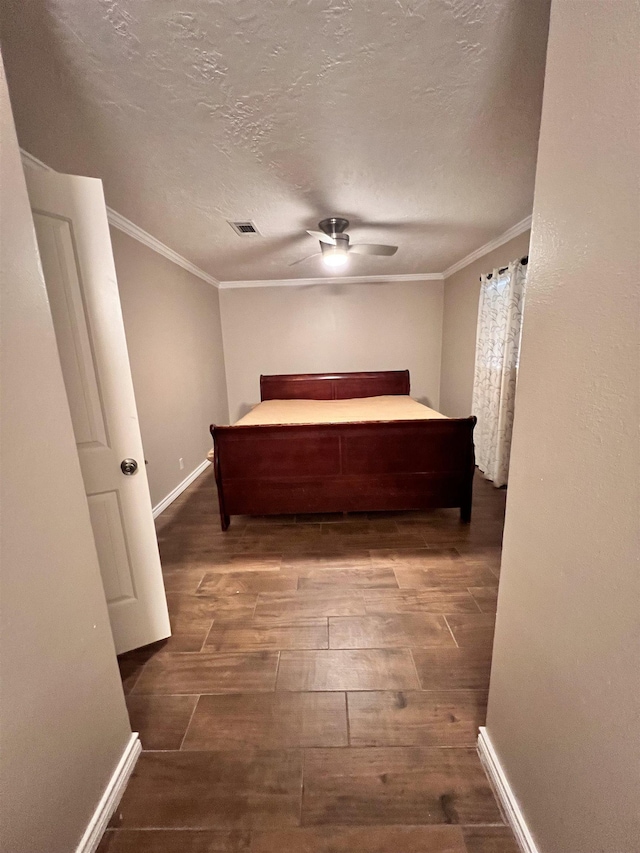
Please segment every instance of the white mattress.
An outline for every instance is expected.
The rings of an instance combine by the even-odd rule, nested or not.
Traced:
[[[306,399],[270,400],[259,403],[247,414],[235,423],[237,425],[264,425],[369,422],[384,421],[442,419],[447,417],[407,396],[399,395],[386,395],[373,397],[339,400],[310,400]]]

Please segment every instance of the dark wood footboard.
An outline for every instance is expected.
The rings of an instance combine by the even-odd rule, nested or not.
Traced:
[[[211,426],[215,452],[214,465],[223,531],[227,529],[231,514],[280,514],[424,509],[442,507],[460,507],[462,522],[470,522],[474,460],[473,435],[476,417],[463,419],[444,419],[311,425]]]

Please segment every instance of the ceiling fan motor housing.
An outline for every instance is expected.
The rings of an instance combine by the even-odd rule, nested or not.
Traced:
[[[349,220],[337,217],[329,217],[319,222],[319,229],[329,236],[336,237],[346,231],[349,225]]]

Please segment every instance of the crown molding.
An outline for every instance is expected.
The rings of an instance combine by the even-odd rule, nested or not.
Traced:
[[[279,280],[274,279],[247,281],[221,281],[219,285],[220,289],[259,288],[264,287],[290,287],[329,284],[353,284],[442,281],[443,273],[427,273],[425,274],[410,274],[359,276],[330,276],[311,278],[303,278]]]
[[[219,288],[219,281],[160,241],[111,208],[107,206],[107,218],[111,225],[202,280],[216,288]],[[25,150],[20,149],[23,165],[46,171],[54,171],[52,168]]]
[[[312,278],[223,281],[218,280],[108,206],[107,215],[109,224],[216,288],[225,289],[268,287],[289,287],[329,284],[388,283],[430,281],[440,281],[444,280],[473,262],[531,228],[532,217],[528,216],[499,236],[458,261],[441,273],[384,275],[370,276],[329,276]],[[20,148],[23,165],[49,171],[55,171],[46,164],[25,150]]]
[[[20,147],[21,160],[22,160],[23,166],[28,166],[49,172],[54,170],[36,157]]]
[[[498,248],[531,228],[532,216],[530,215],[518,223],[513,226],[498,237],[482,246],[449,267],[441,274],[445,279],[492,251]]]
[[[108,220],[111,225],[184,269],[214,287],[219,288],[220,284],[217,279],[208,274],[178,253],[173,250],[111,208],[107,207],[107,214]]]

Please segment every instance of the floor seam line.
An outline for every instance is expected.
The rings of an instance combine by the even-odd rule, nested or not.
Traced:
[[[442,614],[444,620],[447,626],[452,637],[456,647],[460,649],[460,647],[458,643],[452,630],[446,615]]]
[[[197,698],[192,711],[186,728],[179,747],[178,751],[182,751],[185,740],[197,708],[199,704],[202,694],[198,694]]]

